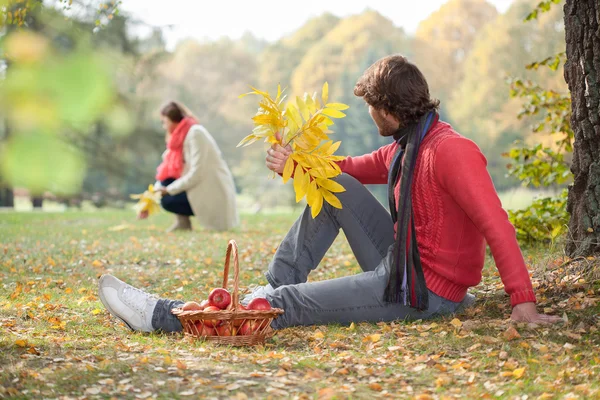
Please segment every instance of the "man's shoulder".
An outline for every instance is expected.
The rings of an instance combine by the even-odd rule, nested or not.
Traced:
[[[441,121],[440,120],[428,135],[427,134],[426,141],[422,144],[439,149],[440,146],[447,149],[450,148],[467,146],[469,147],[473,146],[478,147],[474,141],[460,134],[448,123]]]

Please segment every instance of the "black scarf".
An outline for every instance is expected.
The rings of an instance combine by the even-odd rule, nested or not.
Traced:
[[[438,121],[439,117],[436,111],[431,111],[421,117],[418,121],[400,129],[394,136],[398,143],[398,148],[389,169],[388,182],[388,197],[391,215],[394,223],[398,222],[393,254],[393,263],[390,267],[390,275],[384,296],[385,301],[395,303],[401,303],[420,310],[426,310],[428,306],[428,292],[422,268],[416,237],[411,192],[414,171],[421,142],[432,126]],[[399,179],[400,181],[400,204],[397,208],[394,192]]]

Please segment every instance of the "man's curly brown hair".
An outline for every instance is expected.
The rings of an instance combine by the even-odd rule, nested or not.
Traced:
[[[428,84],[424,76],[418,68],[401,55],[391,55],[377,61],[367,69],[355,85],[354,94],[364,99],[369,105],[378,110],[382,110],[396,117],[400,122],[401,127],[416,121],[428,112],[438,109],[440,102],[430,97]]]

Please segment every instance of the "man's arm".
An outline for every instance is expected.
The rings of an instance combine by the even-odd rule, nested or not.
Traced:
[[[394,152],[395,146],[393,143],[376,150],[369,154],[353,157],[348,157],[338,163],[342,172],[351,175],[363,184],[383,184],[387,183],[388,175],[388,168],[386,160],[390,152]]]
[[[487,161],[475,143],[465,138],[458,137],[445,140],[436,151],[435,173],[438,180],[444,188],[467,214],[485,238],[490,248],[506,291],[510,296],[513,312],[511,317],[515,320],[533,322],[555,322],[559,317],[538,314],[535,305],[535,296],[526,266],[516,238],[515,230],[503,208],[487,169]]]

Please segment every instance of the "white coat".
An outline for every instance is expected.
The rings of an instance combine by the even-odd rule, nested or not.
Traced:
[[[214,139],[202,125],[195,124],[191,127],[186,136],[183,145],[184,168],[181,177],[168,185],[166,189],[169,194],[174,195],[185,192],[195,216],[203,227],[220,231],[228,230],[236,226],[239,221],[236,204],[236,191],[232,175]]]

